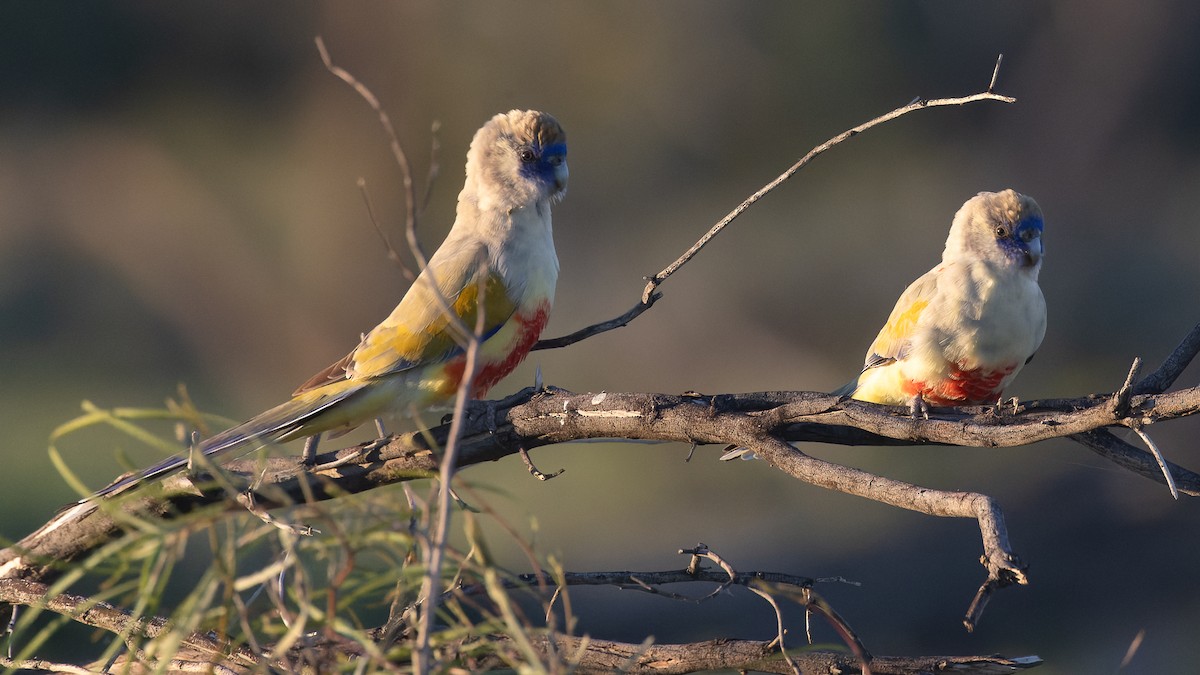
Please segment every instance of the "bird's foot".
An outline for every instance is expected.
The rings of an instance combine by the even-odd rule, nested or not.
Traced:
[[[1016,415],[1021,409],[1020,403],[1018,397],[1012,397],[1006,400],[1002,397],[998,399],[993,407],[993,415],[1000,416],[1010,409],[1012,415]]]
[[[315,465],[321,434],[317,433],[307,438],[304,445],[302,456],[302,462],[304,466],[311,467]]]
[[[497,406],[496,401],[488,400],[481,401],[477,400],[471,400],[466,402],[464,411],[467,422],[482,419],[486,426],[489,433],[495,434],[498,430],[497,417]]]
[[[535,398],[539,398],[556,395],[572,395],[571,391],[552,385],[543,385],[536,390],[533,396]]]
[[[386,436],[381,437],[361,444],[345,454],[329,462],[318,465],[313,465],[309,467],[312,472],[327,471],[347,465],[364,463],[370,454],[386,447],[392,439]]]
[[[922,419],[929,419],[930,407],[924,399],[922,395],[919,393],[914,396],[910,402],[910,414],[913,420]]]

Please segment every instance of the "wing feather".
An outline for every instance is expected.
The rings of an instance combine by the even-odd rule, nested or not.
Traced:
[[[870,347],[864,365],[864,370],[889,364],[905,357],[911,344],[911,338],[922,314],[937,293],[937,267],[914,281],[901,295],[884,325]]]
[[[474,329],[481,305],[484,312],[483,340],[494,334],[514,315],[516,303],[509,293],[502,275],[488,268],[483,246],[449,246],[446,242],[431,261],[429,268],[421,274],[394,310],[386,319],[364,336],[355,350],[308,380],[296,393],[301,393],[329,383],[352,378],[378,377],[448,360],[465,351],[450,315],[456,317],[469,329]],[[450,311],[448,315],[438,297],[439,291]],[[483,290],[482,302],[478,296],[481,286]]]

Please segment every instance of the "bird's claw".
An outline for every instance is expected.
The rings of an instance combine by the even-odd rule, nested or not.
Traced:
[[[922,419],[928,420],[930,416],[929,414],[930,410],[929,406],[920,393],[917,393],[912,399],[910,403],[910,414],[913,420]]]
[[[542,387],[538,388],[534,395],[535,398],[555,395],[557,394],[568,395],[572,393],[565,389],[552,385],[543,385]]]
[[[1018,397],[1012,397],[1006,400],[999,397],[993,407],[993,414],[999,416],[1003,414],[1008,406],[1011,406],[1011,414],[1015,415],[1020,412],[1020,403]]]
[[[472,420],[481,418],[485,424],[489,433],[495,434],[498,430],[497,415],[497,405],[495,401],[487,400],[481,401],[477,400],[467,401],[466,410],[466,416],[467,420]]]
[[[321,434],[318,433],[308,437],[305,441],[302,456],[302,462],[305,467],[313,467],[316,463],[317,451],[319,444]]]

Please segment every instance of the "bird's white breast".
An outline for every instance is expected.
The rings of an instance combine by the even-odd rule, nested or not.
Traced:
[[[938,290],[949,294],[948,302],[940,303],[945,310],[937,319],[938,337],[946,360],[967,368],[1020,367],[1037,349],[1043,339],[1046,325],[1045,302],[1035,277],[1022,268],[1003,268],[977,263],[958,267],[951,283]]]

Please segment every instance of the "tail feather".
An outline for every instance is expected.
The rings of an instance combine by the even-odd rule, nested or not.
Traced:
[[[848,397],[853,395],[857,390],[859,385],[860,375],[844,385],[833,391],[830,394],[841,397]]]
[[[349,388],[330,396],[313,400],[306,398],[295,398],[260,414],[249,420],[202,441],[194,451],[212,458],[242,447],[244,452],[250,452],[265,443],[284,438],[288,440],[321,432],[321,428],[314,428],[307,434],[295,434],[305,429],[306,425],[331,407],[345,400],[362,389]],[[98,491],[80,503],[117,494],[149,481],[159,479],[185,467],[189,463],[190,453],[169,457],[151,466],[119,480]],[[244,447],[255,442],[262,442],[249,447]]]

